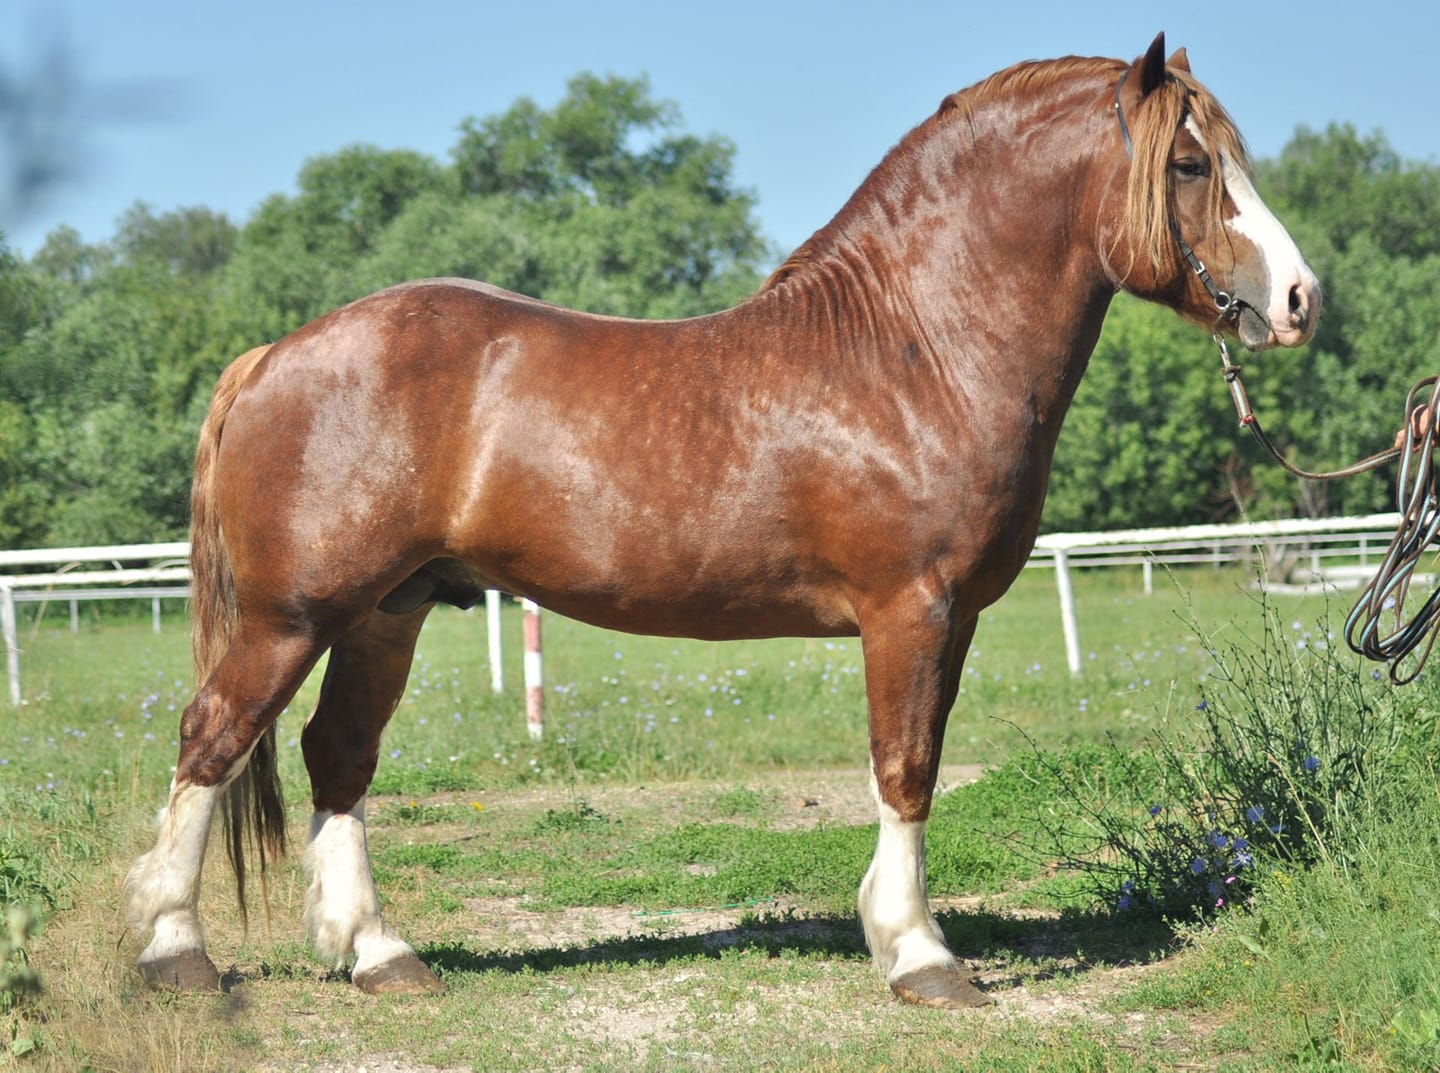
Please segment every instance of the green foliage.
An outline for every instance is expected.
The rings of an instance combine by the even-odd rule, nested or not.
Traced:
[[[403,280],[448,274],[480,279],[563,304],[608,313],[649,317],[686,317],[732,304],[753,290],[774,254],[757,230],[754,195],[734,185],[732,143],[683,131],[677,105],[653,96],[646,80],[581,74],[552,109],[523,98],[497,116],[464,118],[447,162],[404,149],[353,146],[306,161],[293,195],[274,194],[240,225],[198,205],[160,214],[139,203],[120,220],[112,241],[93,247],[60,228],[27,263],[0,245],[0,546],[159,539],[184,534],[191,448],[215,378],[231,358],[351,299]],[[1295,462],[1313,469],[1338,466],[1389,444],[1408,385],[1440,366],[1440,166],[1403,162],[1380,134],[1334,125],[1321,132],[1301,128],[1278,158],[1257,163],[1257,184],[1322,278],[1327,306],[1315,341],[1302,351],[1272,353],[1248,361],[1246,380],[1260,419]],[[1254,516],[1369,512],[1391,506],[1388,474],[1314,485],[1289,478],[1236,429],[1213,347],[1203,333],[1164,310],[1122,297],[1115,302],[1059,442],[1044,523],[1052,531],[1208,522],[1246,512]]]
[[[240,226],[201,206],[160,213],[138,203],[122,218],[110,243],[87,247],[72,230],[58,229],[27,264],[0,244],[0,547],[146,541],[184,535],[193,442],[218,374],[232,358],[356,297],[408,279],[447,275],[481,278],[538,297],[595,311],[642,316],[686,316],[730,305],[755,287],[769,252],[754,221],[754,198],[732,184],[733,147],[723,139],[683,133],[677,105],[653,98],[646,81],[580,75],[551,111],[524,100],[496,118],[465,120],[448,164],[410,150],[355,146],[310,158],[300,171],[295,195],[272,195]]]
[[[1294,623],[1287,631],[1273,609],[1262,605],[1260,638],[1222,647],[1204,639],[1213,664],[1189,718],[1153,730],[1140,753],[1111,747],[1110,777],[1103,783],[1058,779],[1068,803],[1047,827],[1053,853],[1086,873],[1096,894],[1122,911],[1145,908],[1173,916],[1206,913],[1249,903],[1267,870],[1322,866],[1339,872],[1364,867],[1369,858],[1363,835],[1377,813],[1402,813],[1412,805],[1404,773],[1417,756],[1430,755],[1435,716],[1425,714],[1424,693],[1394,691],[1333,650],[1323,622],[1313,633]],[[1034,761],[1054,776],[1061,761],[1037,751]]]
[[[1389,774],[1404,792],[1405,806],[1377,808],[1354,824],[1351,844],[1363,851],[1363,867],[1268,868],[1260,875],[1248,912],[1228,914],[1184,932],[1191,949],[1165,981],[1140,987],[1124,1001],[1129,1009],[1197,1009],[1227,1026],[1235,1048],[1250,1053],[1255,1067],[1291,1068],[1440,1069],[1440,1044],[1433,1029],[1440,1014],[1440,940],[1434,926],[1440,907],[1434,876],[1440,868],[1440,801],[1429,756],[1408,749],[1397,756]]]
[[[1214,343],[1169,311],[1122,295],[1116,300],[1076,396],[1055,459],[1045,514],[1046,528],[1062,531],[1128,528],[1213,520],[1235,510],[1228,493],[1240,465],[1239,441],[1228,433],[1236,424],[1220,374]]]

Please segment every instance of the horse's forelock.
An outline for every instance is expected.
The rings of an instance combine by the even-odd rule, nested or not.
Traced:
[[[1249,171],[1248,153],[1240,133],[1224,108],[1207,90],[1187,74],[1170,69],[1167,78],[1142,103],[1129,118],[1134,154],[1128,185],[1125,212],[1126,230],[1133,236],[1135,256],[1146,260],[1157,270],[1180,260],[1179,250],[1170,226],[1174,188],[1170,173],[1170,155],[1176,133],[1187,116],[1192,117],[1202,137],[1214,175],[1222,175],[1222,154],[1240,168]],[[1212,183],[1206,230],[1222,227],[1224,191],[1222,182]]]

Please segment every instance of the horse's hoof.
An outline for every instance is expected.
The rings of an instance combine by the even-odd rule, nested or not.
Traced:
[[[190,950],[179,954],[152,961],[141,961],[138,966],[141,977],[152,988],[180,991],[221,991],[220,975],[210,958],[201,950]]]
[[[940,964],[915,970],[891,981],[890,988],[904,1002],[928,1007],[952,1009],[972,1008],[990,1005],[993,1001],[976,987],[973,981],[965,976],[956,964]]]
[[[427,966],[412,954],[396,958],[356,973],[352,977],[353,984],[364,993],[373,995],[394,994],[438,994],[444,992],[444,985]]]

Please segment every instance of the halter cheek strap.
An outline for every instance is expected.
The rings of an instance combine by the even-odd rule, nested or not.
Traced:
[[[1170,231],[1190,269],[1195,273],[1215,304],[1218,315],[1216,327],[1225,320],[1240,315],[1240,306],[1230,293],[1220,288],[1214,281],[1203,262],[1198,258],[1190,244],[1185,240],[1173,215],[1168,220]],[[1121,75],[1116,84],[1114,108],[1126,156],[1133,161],[1133,146],[1122,104],[1122,90],[1129,73],[1128,68]]]

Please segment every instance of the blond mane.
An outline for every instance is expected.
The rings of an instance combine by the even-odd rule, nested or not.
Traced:
[[[1176,131],[1187,114],[1194,117],[1205,139],[1213,174],[1221,174],[1221,153],[1246,172],[1249,168],[1248,152],[1234,122],[1215,98],[1186,72],[1168,67],[1164,82],[1126,115],[1134,149],[1125,202],[1122,234],[1134,235],[1133,258],[1148,260],[1156,270],[1176,262],[1181,257],[1169,225],[1174,189],[1169,157]],[[904,137],[856,193],[892,173],[938,125],[956,122],[971,123],[987,105],[1022,95],[1039,94],[1057,85],[1097,78],[1113,83],[1130,66],[1119,60],[1070,56],[1047,61],[1029,61],[1016,64],[946,98],[938,110]],[[761,291],[769,289],[820,256],[834,221],[793,253],[767,280]],[[1217,227],[1222,220],[1224,184],[1213,183],[1206,228]],[[1121,275],[1128,276],[1135,260]]]
[[[1186,71],[1167,67],[1165,80],[1126,117],[1134,149],[1124,210],[1124,230],[1135,237],[1135,256],[1146,259],[1157,270],[1181,257],[1169,224],[1174,188],[1170,167],[1170,154],[1176,132],[1187,115],[1193,117],[1204,137],[1212,173],[1220,176],[1222,154],[1248,174],[1250,158],[1242,137],[1224,107]],[[948,98],[936,118],[953,111],[968,119],[985,105],[1018,93],[1040,92],[1058,83],[1094,75],[1108,75],[1118,78],[1129,66],[1116,60],[1067,57],[1056,60],[1028,62],[1012,66]],[[1207,228],[1219,226],[1223,218],[1224,183],[1213,183],[1207,213]]]
[[[1212,174],[1222,176],[1222,154],[1241,170],[1249,171],[1249,157],[1244,141],[1229,115],[1208,91],[1185,72],[1167,68],[1167,77],[1127,118],[1133,143],[1133,156],[1125,207],[1125,229],[1134,237],[1136,256],[1145,258],[1157,269],[1179,260],[1179,250],[1170,226],[1174,184],[1169,157],[1177,129],[1188,114],[1203,135]],[[1215,181],[1210,188],[1210,203],[1207,207],[1207,230],[1220,227],[1223,217],[1224,183]]]

